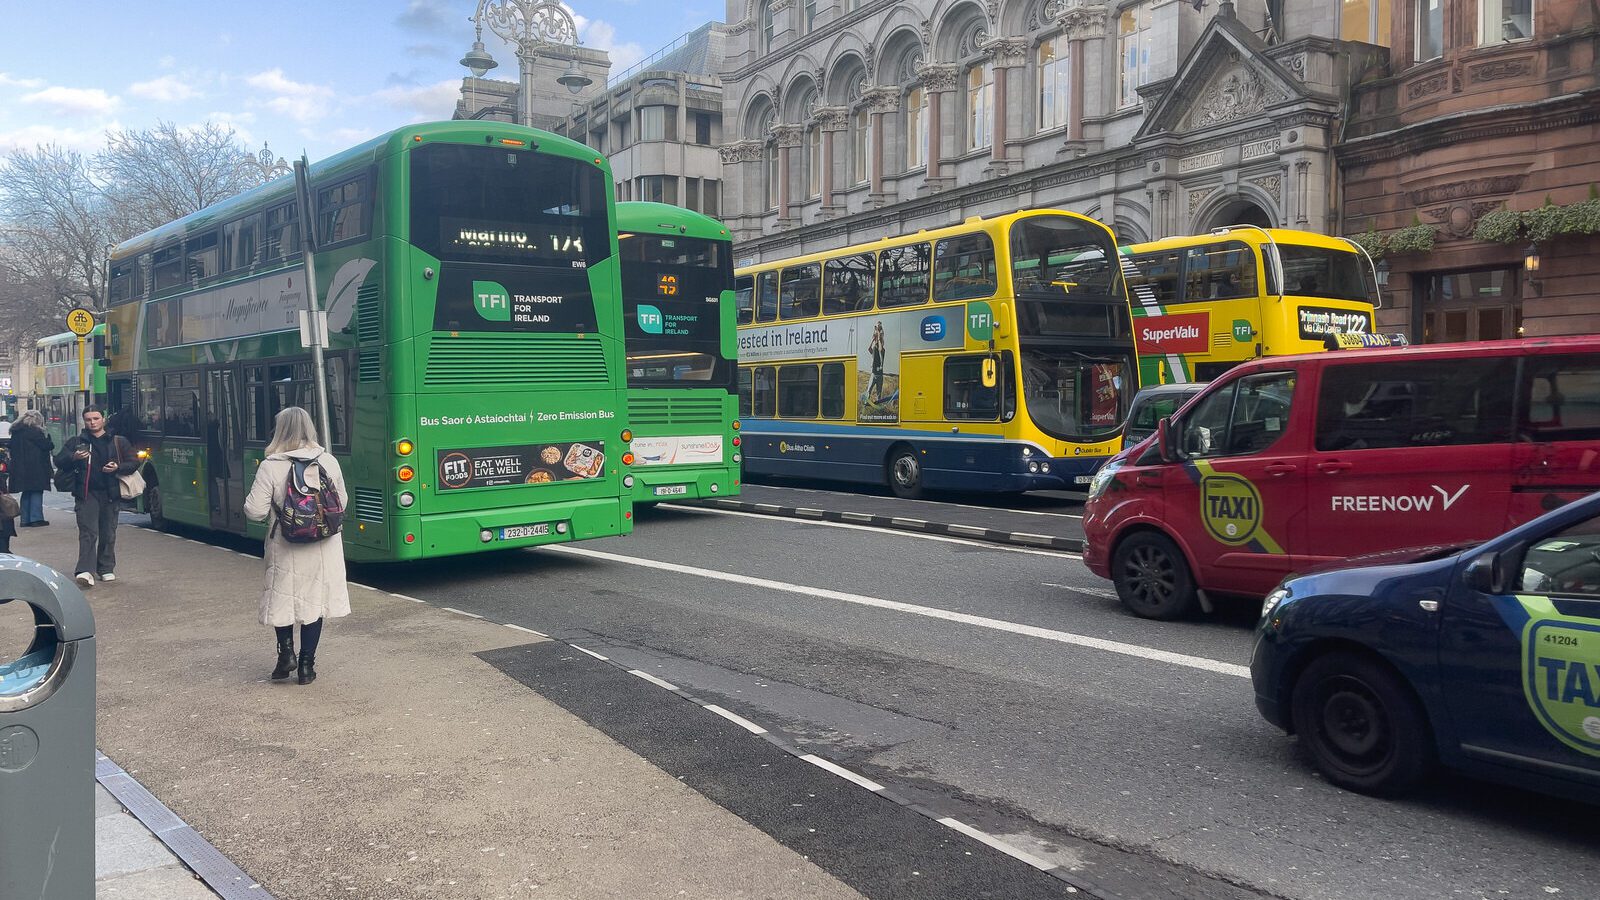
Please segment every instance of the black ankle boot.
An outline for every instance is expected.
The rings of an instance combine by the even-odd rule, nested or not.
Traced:
[[[278,640],[278,657],[276,666],[271,675],[272,680],[281,680],[287,678],[296,667],[297,661],[292,638]]]
[[[299,657],[298,668],[298,683],[302,685],[309,684],[317,678],[314,666],[314,655],[307,652],[302,652]]]

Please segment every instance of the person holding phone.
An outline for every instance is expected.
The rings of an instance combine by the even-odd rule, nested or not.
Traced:
[[[79,533],[79,551],[75,579],[82,588],[93,587],[97,574],[101,582],[115,582],[115,538],[121,499],[118,476],[136,471],[140,464],[130,442],[107,431],[104,411],[99,406],[87,406],[82,415],[84,427],[80,434],[68,440],[54,459],[59,472],[69,473]]]

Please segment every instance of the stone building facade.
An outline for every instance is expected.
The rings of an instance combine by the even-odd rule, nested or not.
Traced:
[[[1388,60],[1352,89],[1350,116],[1336,156],[1344,173],[1344,233],[1395,236],[1432,237],[1433,249],[1387,254],[1389,308],[1380,313],[1380,323],[1420,341],[1467,340],[1600,332],[1600,296],[1593,289],[1600,234],[1531,234],[1501,213],[1537,211],[1548,202],[1592,223],[1600,210],[1597,200],[1580,216],[1600,181],[1600,16],[1590,0],[1395,0],[1385,4],[1394,40]],[[1538,257],[1538,271],[1526,271],[1526,258]]]
[[[721,150],[726,182],[723,217],[740,243],[740,262],[777,258],[1020,208],[1054,206],[1089,214],[1113,226],[1124,243],[1245,223],[1334,231],[1338,226],[1333,149],[1350,72],[1382,54],[1363,28],[1357,41],[1341,40],[1341,5],[1319,0],[1243,0],[1198,4],[1192,0],[729,0],[730,42],[723,78],[729,128]]]

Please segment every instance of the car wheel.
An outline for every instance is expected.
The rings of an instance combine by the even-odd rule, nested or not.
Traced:
[[[1411,789],[1425,776],[1432,764],[1432,745],[1425,713],[1409,686],[1393,670],[1375,659],[1349,653],[1333,653],[1314,660],[1297,680],[1291,698],[1291,715],[1295,729],[1319,770],[1334,784],[1357,792],[1379,795],[1396,795]]]
[[[1192,575],[1180,548],[1169,538],[1156,532],[1142,531],[1130,535],[1117,546],[1112,563],[1112,577],[1119,598],[1126,608],[1139,617],[1161,620],[1173,620],[1190,614],[1196,606],[1197,594]]]
[[[914,450],[908,446],[898,446],[892,452],[887,466],[889,486],[896,496],[905,499],[920,499],[923,495],[920,462]]]

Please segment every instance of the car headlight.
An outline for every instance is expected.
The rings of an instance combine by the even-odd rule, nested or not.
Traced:
[[[1123,463],[1116,461],[1106,463],[1096,472],[1090,482],[1087,496],[1088,500],[1094,500],[1106,491],[1117,472],[1123,467]]]
[[[1261,620],[1264,621],[1269,618],[1279,605],[1291,595],[1287,587],[1278,587],[1268,594],[1263,603],[1261,615]]]

